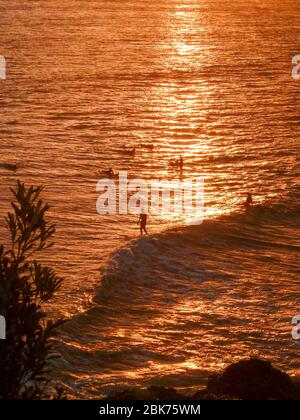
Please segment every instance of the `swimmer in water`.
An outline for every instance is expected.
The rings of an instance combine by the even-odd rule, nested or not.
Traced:
[[[107,170],[107,174],[109,177],[113,177],[114,176],[114,172],[112,168],[109,168],[108,172]]]

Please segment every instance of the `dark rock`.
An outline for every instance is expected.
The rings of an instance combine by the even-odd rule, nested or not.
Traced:
[[[148,391],[155,397],[157,397],[154,399],[169,400],[176,400],[185,399],[182,394],[178,393],[175,389],[171,388],[166,388],[153,386],[148,389]]]
[[[186,399],[174,389],[158,387],[153,386],[147,389],[137,388],[131,388],[112,395],[106,398],[108,400],[171,400]]]
[[[270,362],[252,358],[252,359],[240,361],[231,365],[225,369],[224,373],[218,375],[214,375],[210,377],[207,388],[207,392],[214,394],[223,394],[228,395],[245,400],[298,400],[300,397],[298,389],[287,374],[273,367]]]
[[[174,389],[153,386],[147,389],[137,388],[132,388],[115,394],[105,399],[108,400],[209,400],[300,400],[300,384],[294,383],[287,374],[273,367],[270,362],[253,358],[235,363],[226,368],[224,372],[210,377],[207,388],[198,391],[194,394],[190,396],[181,393]]]
[[[104,400],[163,400],[167,401],[170,400],[174,401],[179,400],[226,400],[239,399],[234,397],[220,393],[211,393],[206,390],[202,390],[191,396],[180,393],[176,390],[171,388],[155,387],[153,386],[147,389],[131,388],[109,396]]]
[[[191,400],[203,401],[204,400],[240,400],[240,398],[235,397],[231,395],[220,393],[214,393],[210,392],[206,389],[205,389],[195,393],[195,394],[190,397]],[[186,398],[181,398],[184,399]]]

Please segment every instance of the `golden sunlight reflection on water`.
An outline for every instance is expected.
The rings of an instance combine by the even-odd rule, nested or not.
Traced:
[[[71,395],[91,397],[110,386],[153,384],[159,376],[159,384],[193,387],[234,359],[257,353],[274,358],[279,365],[293,373],[299,372],[296,346],[290,339],[290,318],[299,307],[297,287],[299,272],[297,229],[291,196],[299,181],[299,115],[300,87],[290,76],[290,58],[298,53],[300,6],[296,1],[258,0],[233,2],[229,0],[166,0],[142,2],[136,0],[23,2],[1,0],[0,53],[8,57],[8,76],[0,91],[1,116],[0,213],[4,216],[9,206],[8,188],[19,178],[29,184],[44,184],[44,199],[51,204],[51,219],[57,224],[56,245],[45,258],[65,279],[63,287],[51,310],[73,317],[60,336],[61,380],[69,385]],[[183,178],[205,177],[205,218],[208,223],[200,227],[180,227],[191,222],[191,213],[149,215],[149,237],[139,240],[137,217],[132,215],[98,216],[96,183],[108,168],[128,171],[131,178],[178,180],[180,172],[169,163],[181,155],[184,160]],[[234,213],[240,211],[248,191],[253,192],[255,203],[266,207],[277,202],[289,216],[282,223],[271,210],[260,226],[252,216],[245,225]],[[137,149],[134,157],[123,152],[124,146]],[[17,165],[17,171],[8,170],[5,164]],[[223,215],[231,215],[233,219],[223,220]],[[154,144],[152,151],[144,145]]]

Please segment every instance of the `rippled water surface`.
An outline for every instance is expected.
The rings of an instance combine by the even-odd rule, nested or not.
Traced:
[[[51,310],[72,317],[61,334],[59,348],[62,354],[60,378],[75,397],[93,397],[125,384],[156,384],[189,388],[204,384],[208,375],[234,360],[252,354],[268,357],[291,374],[300,374],[299,347],[291,338],[291,318],[299,312],[299,171],[300,83],[291,78],[292,57],[300,53],[300,4],[292,0],[229,1],[211,0],[109,1],[57,0],[21,2],[0,0],[0,54],[7,58],[7,81],[0,80],[0,170],[1,216],[8,210],[10,197],[7,189],[18,179],[45,186],[44,198],[52,204],[51,217],[57,225],[56,245],[46,257],[65,278],[64,285]],[[205,224],[195,227],[183,227],[189,218],[150,217],[148,238],[139,239],[135,216],[100,217],[96,211],[96,184],[104,169],[128,170],[130,177],[177,179],[178,173],[168,162],[180,155],[184,156],[184,177],[205,176]],[[246,190],[253,192],[258,209],[248,216],[239,214]],[[135,158],[122,154],[123,144],[138,148]],[[154,144],[154,151],[139,146],[146,143]],[[16,172],[6,167],[7,163],[17,165]]]

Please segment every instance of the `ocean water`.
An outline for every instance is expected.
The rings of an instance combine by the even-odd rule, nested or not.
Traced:
[[[0,215],[5,216],[11,199],[9,189],[19,178],[29,184],[44,185],[43,198],[52,205],[50,216],[57,226],[56,246],[44,257],[65,279],[62,289],[49,309],[50,314],[67,316],[71,319],[60,333],[58,347],[62,357],[56,363],[58,378],[75,398],[93,398],[126,386],[159,384],[188,390],[204,385],[209,374],[240,358],[255,355],[267,358],[292,375],[300,374],[299,344],[291,338],[291,318],[300,313],[299,280],[299,230],[300,224],[299,169],[300,84],[291,77],[293,56],[300,54],[300,4],[294,1],[148,0],[34,1],[0,0],[0,54],[7,59],[7,80],[0,80]],[[182,217],[156,216],[149,219],[149,236],[140,238],[135,216],[99,216],[96,211],[96,184],[105,169],[127,170],[131,178],[174,180],[179,174],[168,163],[180,155],[185,158],[184,177],[205,177],[205,222],[198,226],[188,226],[189,213]],[[253,192],[256,208],[246,216],[240,209],[247,191]],[[122,154],[123,144],[138,148],[135,158]],[[154,144],[153,151],[138,146],[143,143]],[[1,239],[5,240],[4,224],[0,222]],[[16,165],[16,171],[6,165]]]

